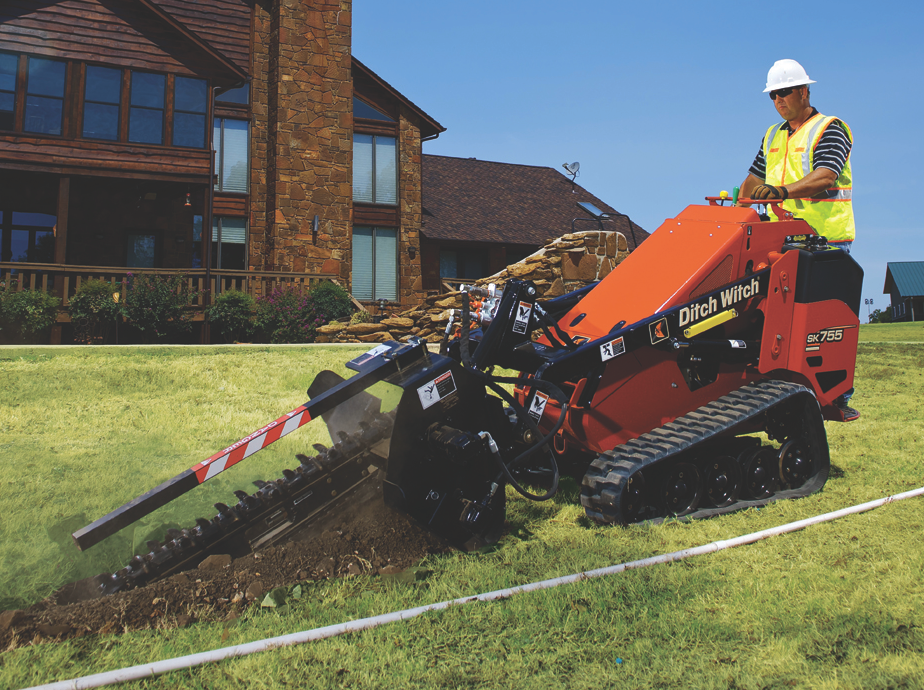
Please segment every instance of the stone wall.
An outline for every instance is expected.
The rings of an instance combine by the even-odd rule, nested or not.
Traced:
[[[531,280],[536,286],[540,297],[546,299],[557,297],[585,286],[608,275],[629,254],[626,238],[619,232],[594,232],[568,234],[548,244],[533,254],[492,276],[474,282],[478,285],[496,284],[500,290],[509,279]],[[430,342],[439,342],[450,317],[450,309],[460,309],[462,305],[462,292],[453,292],[427,298],[421,307],[409,309],[384,319],[379,323],[332,323],[318,329],[318,342],[382,342],[390,340],[405,341],[412,336],[418,336]]]
[[[253,102],[250,265],[257,270],[335,273],[345,280],[349,279],[352,200],[352,87],[350,67],[351,27],[351,0],[280,0],[274,3],[258,3],[255,9],[255,34],[253,64]],[[319,216],[319,232],[313,233],[313,216]]]
[[[399,151],[398,187],[400,196],[399,201],[399,275],[398,298],[402,305],[420,305],[423,294],[422,285],[420,245],[421,211],[421,162],[422,146],[420,130],[407,117],[403,111],[399,121],[398,147]]]

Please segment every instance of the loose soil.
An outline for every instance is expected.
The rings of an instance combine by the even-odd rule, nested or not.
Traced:
[[[0,651],[50,640],[59,640],[93,634],[111,634],[144,629],[183,627],[195,621],[214,621],[231,619],[249,606],[260,606],[266,594],[277,588],[308,580],[317,580],[370,573],[377,576],[396,574],[419,562],[426,555],[450,550],[448,544],[401,515],[387,508],[380,499],[364,505],[361,511],[341,515],[308,536],[234,560],[214,556],[200,564],[199,569],[177,574],[147,586],[101,598],[70,603],[63,602],[75,599],[73,585],[63,588],[50,597],[22,611],[8,611],[0,614]]]

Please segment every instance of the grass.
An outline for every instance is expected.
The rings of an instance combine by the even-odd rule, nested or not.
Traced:
[[[361,633],[180,672],[133,684],[143,688],[454,687],[898,688],[924,686],[924,551],[919,547],[924,518],[919,498],[730,551],[486,604],[474,604]],[[606,528],[588,526],[571,484],[552,503],[532,504],[510,495],[511,533],[490,553],[432,556],[424,564],[431,574],[413,585],[397,585],[369,576],[309,585],[303,598],[278,611],[250,609],[237,621],[33,646],[0,654],[0,687],[22,687],[273,636],[632,560],[740,535],[921,486],[924,431],[918,405],[924,391],[924,346],[904,344],[911,336],[884,337],[910,325],[861,328],[855,404],[863,415],[857,423],[827,425],[835,472],[821,494],[691,524]],[[0,438],[4,453],[0,568],[31,553],[29,543],[10,553],[8,518],[44,522],[47,514],[85,513],[94,517],[189,465],[300,403],[315,370],[347,360],[352,351],[317,349],[316,348],[0,351],[0,375],[4,392]],[[30,556],[33,569],[48,571],[48,553],[62,561],[73,555],[49,537],[45,555]],[[3,587],[27,576],[22,570],[0,572]],[[265,462],[290,462],[291,448]],[[103,473],[111,477],[103,493],[94,489]],[[34,496],[42,496],[41,511],[31,507]],[[54,467],[63,468],[63,481],[55,481]]]

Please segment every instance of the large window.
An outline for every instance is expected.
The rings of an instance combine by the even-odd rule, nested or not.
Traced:
[[[440,249],[440,278],[477,279],[485,277],[488,273],[488,260],[484,250],[466,249]]]
[[[15,122],[16,85],[18,62],[18,56],[4,53],[0,53],[0,130],[14,130]]]
[[[37,263],[54,263],[54,227],[56,223],[56,216],[48,214],[10,211],[0,212],[0,260],[5,261]]]
[[[67,134],[89,139],[205,149],[207,145],[209,105],[209,81],[202,79],[73,62],[70,67],[66,61],[0,51],[0,131],[16,131],[47,135]]]
[[[126,234],[126,267],[151,268],[157,267],[158,262],[158,238],[156,233],[131,231]]]
[[[133,143],[164,144],[164,120],[166,85],[166,75],[140,72],[132,72],[129,118],[129,141]]]
[[[395,137],[361,134],[356,133],[354,137],[353,188],[353,201],[383,204],[397,204],[397,141]]]
[[[246,242],[246,220],[241,218],[215,216],[213,220],[211,243],[211,269],[240,270],[245,270],[247,261]],[[203,255],[202,216],[196,215],[194,219],[193,232],[193,253],[192,268],[204,268],[202,260]]]
[[[24,131],[29,132],[58,135],[62,133],[63,110],[65,86],[66,66],[65,62],[42,58],[30,57],[28,61]]]
[[[235,89],[230,89],[215,96],[216,101],[241,105],[249,105],[250,87],[249,83]]]
[[[175,96],[173,124],[173,146],[201,148],[205,147],[207,102],[207,84],[205,80],[180,77],[176,77],[174,90]]]
[[[216,153],[216,167],[218,174],[218,179],[215,187],[216,191],[245,193],[248,191],[249,175],[248,155],[249,149],[249,121],[221,118],[215,118],[213,140]]]
[[[82,135],[87,138],[117,141],[119,136],[119,127],[122,71],[118,69],[87,65]]]
[[[354,227],[353,232],[352,291],[355,298],[362,300],[374,300],[385,299],[391,301],[398,301],[398,262],[397,258],[398,242],[398,232],[395,228]]]

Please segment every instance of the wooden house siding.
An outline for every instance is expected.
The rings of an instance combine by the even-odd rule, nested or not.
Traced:
[[[206,150],[173,148],[101,142],[76,141],[59,138],[25,135],[0,135],[0,166],[9,169],[35,170],[65,174],[91,174],[109,176],[140,176],[150,179],[207,184],[210,178],[210,153]]]
[[[212,46],[245,72],[249,73],[250,64],[252,7],[249,3],[239,0],[151,0],[152,4],[158,5]]]
[[[7,0],[0,4],[0,49],[28,54],[129,68],[198,76],[209,76],[227,71],[201,48],[181,35],[142,4],[134,1],[100,2],[89,0],[70,0],[38,6],[27,0]],[[249,49],[249,38],[244,50]]]

